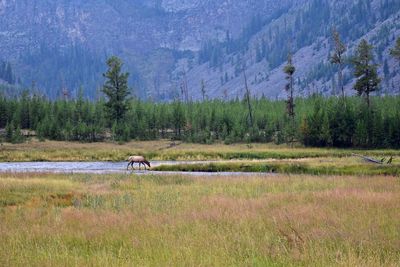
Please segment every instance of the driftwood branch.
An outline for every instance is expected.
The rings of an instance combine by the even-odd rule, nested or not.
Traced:
[[[377,164],[383,165],[385,161],[385,158],[383,158],[380,160],[374,158],[368,157],[361,155],[352,153],[354,154],[351,155],[358,157],[359,157],[365,160],[365,161]],[[387,160],[387,164],[391,164],[393,159],[393,157],[390,157],[388,161]]]

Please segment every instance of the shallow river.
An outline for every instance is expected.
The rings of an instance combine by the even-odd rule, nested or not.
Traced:
[[[144,171],[143,167],[139,171],[137,163],[135,166],[135,170],[131,170],[127,171],[127,162],[11,162],[13,163],[5,162],[0,162],[0,172],[16,173],[27,172],[50,173],[77,173],[98,174],[121,173],[130,173],[143,175],[154,174],[184,174],[198,176],[241,176],[246,175],[250,176],[261,175],[272,175],[269,173],[254,173],[232,172],[220,172],[216,173],[202,172],[166,172]],[[152,167],[155,167],[161,165],[185,164],[206,163],[208,162],[190,161],[151,161]]]

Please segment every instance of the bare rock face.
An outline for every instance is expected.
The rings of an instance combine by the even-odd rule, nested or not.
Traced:
[[[162,8],[168,12],[174,12],[185,11],[196,8],[200,6],[202,2],[204,3],[205,1],[185,0],[180,1],[172,0],[163,0],[161,4]]]
[[[55,1],[41,0],[0,0],[0,58],[11,62],[26,86],[34,82],[51,97],[57,97],[61,86],[73,91],[83,85],[87,95],[93,97],[102,82],[101,78],[106,57],[115,54],[124,59],[126,68],[131,74],[131,82],[138,96],[159,99],[170,99],[176,95],[183,80],[188,79],[190,95],[194,98],[200,97],[199,88],[201,80],[205,80],[209,97],[240,96],[243,86],[239,68],[245,63],[249,72],[249,77],[254,95],[274,97],[282,96],[282,76],[281,69],[289,41],[293,43],[296,63],[299,70],[297,80],[300,94],[307,94],[313,89],[311,85],[328,88],[333,84],[334,71],[327,69],[326,73],[317,73],[318,66],[326,63],[330,48],[329,35],[331,25],[339,22],[343,33],[349,33],[345,38],[351,49],[362,36],[373,40],[379,48],[379,60],[383,63],[386,59],[390,77],[385,82],[388,88],[397,81],[397,65],[388,57],[388,50],[398,32],[399,5],[393,0],[375,0],[368,4],[357,4],[350,0],[322,1],[322,6],[320,16],[316,12],[319,1],[313,0],[106,0],[59,0]],[[206,60],[200,60],[205,44],[209,44]],[[262,58],[257,54],[263,50]],[[382,30],[387,33],[379,35]]]

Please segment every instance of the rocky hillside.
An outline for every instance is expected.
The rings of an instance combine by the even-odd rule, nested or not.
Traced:
[[[246,70],[252,92],[257,96],[265,95],[273,98],[282,96],[283,78],[281,70],[290,44],[295,55],[298,93],[304,95],[319,89],[329,95],[335,89],[335,70],[327,61],[331,43],[329,38],[331,26],[336,25],[351,50],[360,38],[366,37],[377,46],[377,61],[382,65],[381,72],[385,74],[382,92],[394,92],[399,80],[399,67],[388,55],[388,49],[393,43],[400,30],[400,5],[397,0],[354,1],[350,0],[284,0],[280,1],[266,0],[202,0],[105,0],[101,1],[87,0],[28,1],[24,0],[0,0],[0,58],[11,63],[22,84],[42,91],[52,98],[60,97],[63,91],[74,97],[81,86],[88,97],[96,97],[102,82],[101,74],[105,71],[105,59],[112,54],[120,56],[126,63],[125,67],[131,74],[132,91],[138,96],[158,100],[172,99],[181,95],[181,88],[187,88],[189,98],[200,98],[202,79],[207,96],[211,98],[220,97],[229,98],[243,95],[243,64]],[[349,68],[346,79],[348,89],[352,83]]]
[[[363,1],[338,0],[334,1],[312,0],[294,6],[287,12],[272,21],[261,20],[259,28],[242,47],[233,52],[227,52],[231,42],[216,44],[208,51],[220,51],[223,56],[216,60],[211,52],[205,63],[194,67],[188,74],[189,88],[200,88],[201,80],[206,76],[206,83],[211,96],[225,97],[242,96],[244,92],[244,81],[242,68],[244,64],[253,94],[258,96],[279,97],[284,97],[285,93],[283,89],[286,82],[282,70],[290,46],[294,54],[294,62],[297,68],[296,77],[296,89],[299,95],[306,95],[317,92],[327,95],[338,93],[336,68],[329,63],[329,55],[332,49],[331,27],[336,27],[348,47],[347,57],[350,58],[356,46],[362,38],[366,38],[375,46],[376,56],[376,61],[380,66],[380,74],[383,79],[382,86],[380,93],[399,93],[400,83],[400,71],[399,64],[389,56],[389,48],[393,47],[396,38],[400,36],[400,2],[387,0]],[[353,94],[352,86],[353,82],[351,65],[348,65],[345,71],[345,78],[347,94]],[[192,95],[200,95],[199,89],[194,89]]]

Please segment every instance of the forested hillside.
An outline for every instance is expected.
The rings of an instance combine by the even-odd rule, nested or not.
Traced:
[[[400,67],[388,54],[388,48],[392,46],[400,31],[400,3],[396,0],[380,0],[366,1],[338,0],[232,1],[220,0],[216,1],[136,0],[101,1],[64,0],[60,1],[20,1],[2,0],[0,4],[0,58],[10,63],[14,71],[14,78],[19,77],[24,88],[34,88],[52,99],[77,97],[81,89],[84,95],[93,99],[100,97],[99,89],[103,83],[102,74],[105,70],[104,63],[109,56],[117,55],[124,60],[126,69],[130,72],[131,92],[142,99],[161,100],[172,100],[182,96],[182,88],[190,99],[200,99],[204,97],[230,99],[244,96],[243,68],[245,66],[252,95],[274,98],[284,96],[284,80],[282,69],[289,47],[293,53],[297,70],[295,80],[296,95],[304,96],[317,92],[326,95],[336,94],[338,90],[337,69],[328,60],[332,48],[331,29],[336,27],[348,49],[345,57],[349,58],[361,38],[367,38],[375,47],[376,63],[380,64],[379,73],[384,79],[378,94],[397,93],[400,87]],[[352,79],[352,69],[347,65],[344,72],[347,93],[351,93]]]
[[[393,46],[395,40],[400,33],[400,2],[387,0],[381,1],[351,1],[341,0],[335,1],[311,0],[306,3],[293,7],[272,21],[260,15],[255,16],[249,26],[245,28],[240,38],[231,40],[228,35],[224,42],[208,42],[200,52],[199,60],[200,66],[195,66],[188,76],[190,89],[199,88],[200,80],[206,79],[211,96],[240,96],[244,95],[243,76],[243,65],[245,65],[253,93],[258,96],[265,95],[271,97],[282,97],[285,93],[283,89],[285,82],[282,71],[283,65],[290,49],[294,55],[294,63],[297,68],[296,79],[296,94],[305,96],[314,93],[322,93],[326,95],[334,95],[338,93],[337,68],[328,61],[333,48],[332,29],[337,29],[347,48],[344,77],[347,93],[351,93],[353,70],[350,66],[350,59],[353,55],[355,47],[361,38],[369,40],[374,46],[374,52],[377,57],[375,62],[380,65],[379,72],[384,80],[381,86],[380,94],[399,92],[400,85],[399,64],[389,56],[389,47]],[[191,92],[195,95],[199,95],[198,89]],[[205,71],[207,74],[206,78],[199,74]]]

